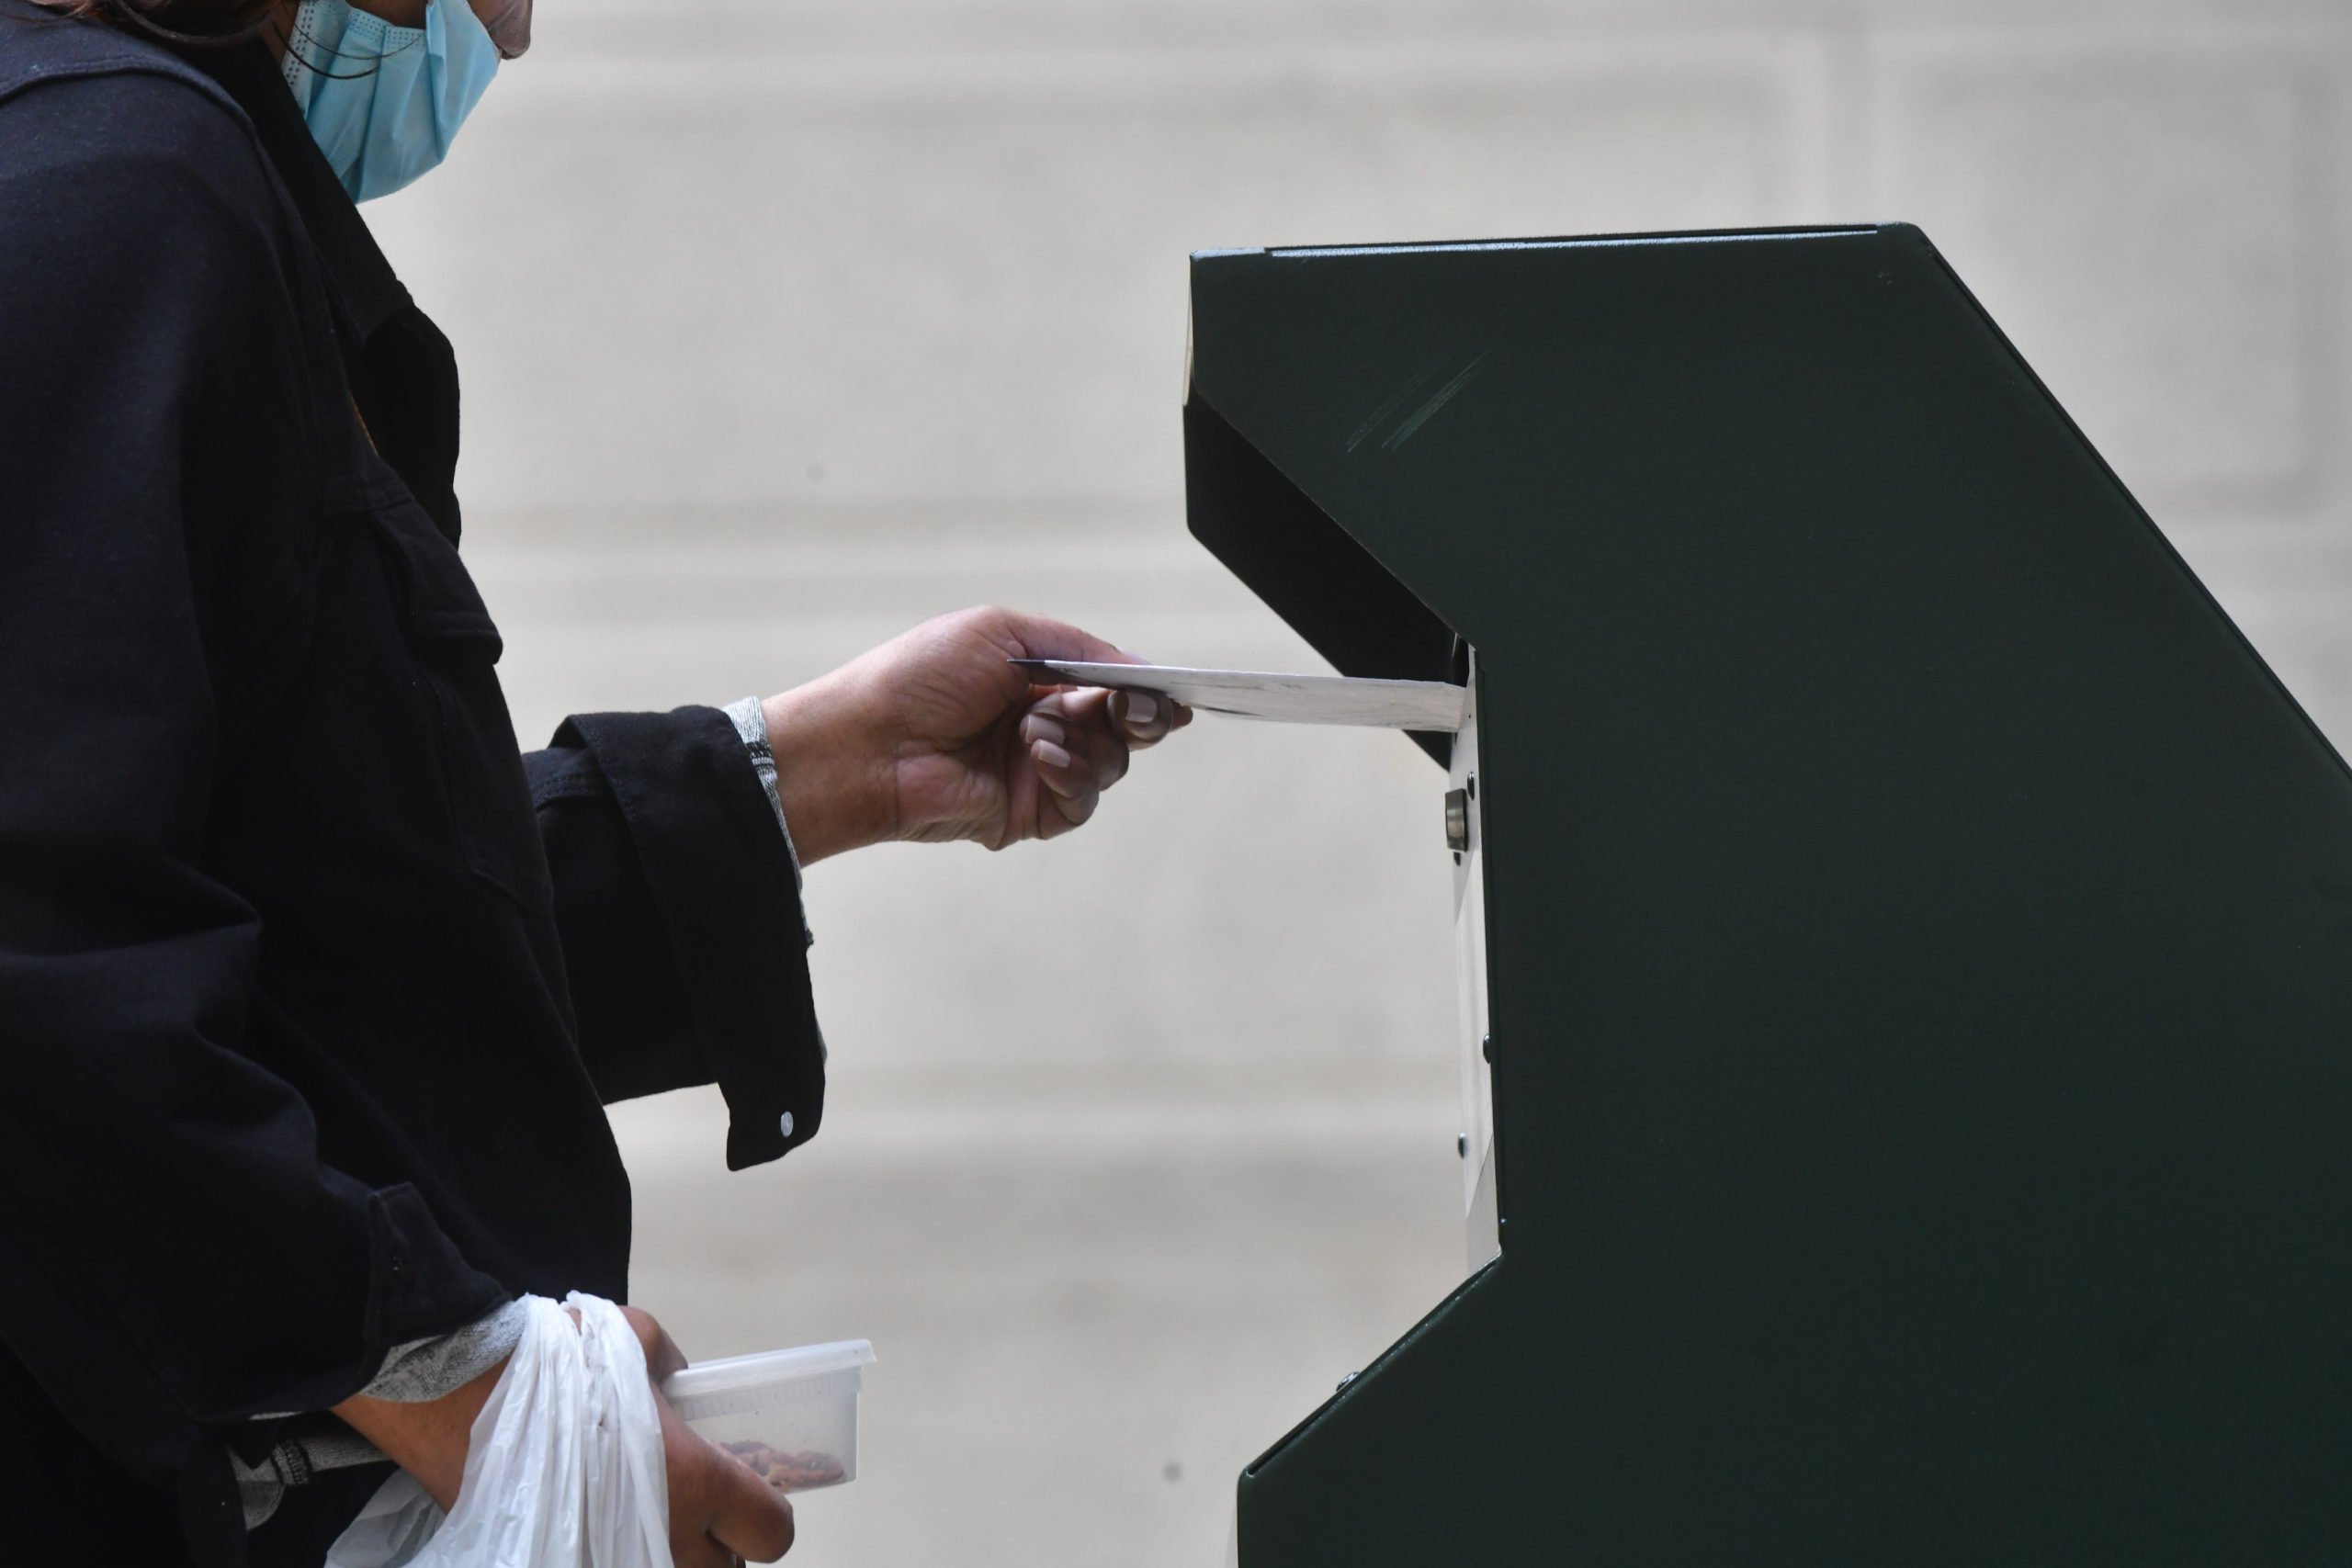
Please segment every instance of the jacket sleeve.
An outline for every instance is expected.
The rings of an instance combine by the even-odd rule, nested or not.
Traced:
[[[42,85],[8,107],[0,185],[0,1334],[74,1425],[135,1471],[170,1470],[189,1432],[264,1413],[319,1409],[364,1386],[388,1347],[478,1319],[505,1293],[459,1257],[411,1187],[374,1189],[320,1160],[312,1112],[298,1092],[243,1053],[261,934],[257,912],[204,869],[208,814],[228,745],[219,693],[251,629],[297,612],[300,563],[285,554],[307,522],[304,382],[283,217],[243,125],[189,85],[148,75]]]
[[[590,714],[567,719],[548,748],[525,758],[555,887],[556,908],[584,1058],[606,1101],[716,1081],[730,1110],[726,1159],[732,1169],[773,1159],[815,1134],[822,1114],[824,1052],[815,1015],[802,913],[790,852],[736,728],[719,709],[694,706],[664,714]]]

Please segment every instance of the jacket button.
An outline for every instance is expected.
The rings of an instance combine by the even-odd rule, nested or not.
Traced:
[[[793,1134],[795,1124],[795,1117],[787,1110],[779,1116],[779,1131],[785,1138],[789,1139]]]

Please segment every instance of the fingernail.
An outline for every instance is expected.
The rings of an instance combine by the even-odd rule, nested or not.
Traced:
[[[1057,769],[1068,769],[1071,764],[1071,756],[1063,747],[1049,740],[1039,739],[1033,743],[1033,752],[1040,762]]]
[[[1066,733],[1060,722],[1053,717],[1043,714],[1031,714],[1023,722],[1023,734],[1025,739],[1033,743],[1040,741],[1057,744],[1066,740]]]
[[[1127,721],[1132,726],[1144,726],[1151,723],[1158,717],[1159,705],[1152,695],[1130,691],[1127,696]]]

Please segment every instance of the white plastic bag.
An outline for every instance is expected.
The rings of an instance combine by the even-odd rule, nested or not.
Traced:
[[[330,1551],[325,1568],[673,1568],[668,1541],[667,1487],[660,1419],[640,1345],[619,1309],[608,1301],[574,1292],[563,1303],[531,1296],[526,1331],[473,1426],[459,1495],[447,1517],[405,1471],[386,1483]],[[577,1330],[565,1308],[580,1314]]]

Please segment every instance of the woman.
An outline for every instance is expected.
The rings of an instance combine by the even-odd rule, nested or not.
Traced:
[[[9,1090],[0,1110],[0,1527],[7,1561],[312,1564],[398,1461],[446,1506],[458,1487],[469,1421],[496,1382],[524,1294],[626,1297],[629,1194],[601,1104],[715,1080],[730,1109],[729,1166],[772,1160],[816,1134],[824,1082],[798,892],[798,867],[887,838],[1010,844],[1081,825],[1128,759],[1188,716],[1148,699],[1027,685],[1009,656],[1125,657],[1073,627],[992,609],[933,621],[804,688],[729,707],[574,716],[544,750],[518,757],[493,671],[500,638],[458,557],[456,376],[447,347],[376,250],[354,203],[430,169],[498,64],[527,39],[527,3],[390,0],[355,14],[333,0],[0,0],[0,1036]],[[775,1558],[791,1543],[790,1508],[732,1458],[664,1420],[673,1548],[681,1565]],[[674,1352],[643,1314],[632,1318],[655,1373]]]

